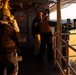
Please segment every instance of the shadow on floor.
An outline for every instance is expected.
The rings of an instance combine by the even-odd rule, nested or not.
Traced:
[[[57,69],[53,63],[47,61],[47,56],[48,55],[44,54],[44,57],[42,61],[35,61],[37,60],[33,58],[33,53],[34,52],[30,51],[32,49],[25,51],[24,50],[22,54],[23,60],[24,61],[19,62],[19,74],[17,75],[59,75],[60,71],[59,73],[59,69]],[[25,52],[25,53],[24,54],[24,52]]]

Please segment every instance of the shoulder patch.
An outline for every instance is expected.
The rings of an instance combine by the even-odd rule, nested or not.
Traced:
[[[37,24],[39,23],[35,22],[35,26],[37,26]]]

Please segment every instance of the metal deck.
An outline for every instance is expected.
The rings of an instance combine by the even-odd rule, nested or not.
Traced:
[[[23,58],[23,61],[19,62],[19,74],[17,75],[60,75],[59,69],[55,67],[53,63],[48,61],[47,60],[47,56],[45,52],[44,55],[43,60],[39,62],[34,59],[32,53],[33,55],[32,50],[26,50],[25,48],[25,52],[24,50],[22,54]]]

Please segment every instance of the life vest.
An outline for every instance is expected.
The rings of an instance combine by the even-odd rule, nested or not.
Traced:
[[[45,33],[52,32],[52,28],[53,27],[49,26],[49,23],[46,19],[44,22],[43,20],[40,24],[40,29],[41,33]]]

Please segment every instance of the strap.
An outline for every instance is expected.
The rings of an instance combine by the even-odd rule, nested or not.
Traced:
[[[0,52],[3,52],[3,46],[2,37],[4,33],[5,24],[2,24],[0,21]]]

